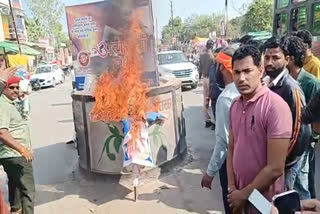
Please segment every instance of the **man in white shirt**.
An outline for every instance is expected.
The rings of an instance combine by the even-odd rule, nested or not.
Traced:
[[[220,181],[223,193],[223,198],[225,210],[225,214],[229,214],[230,212],[229,204],[227,199],[228,191],[227,177],[226,164],[226,159],[228,147],[229,131],[229,111],[234,98],[238,97],[240,95],[233,81],[232,66],[232,56],[229,55],[230,53],[234,54],[234,50],[231,52],[229,47],[219,53],[216,58],[216,62],[219,62],[219,67],[218,72],[221,72],[224,82],[226,86],[220,95],[217,101],[216,108],[216,128],[215,132],[216,136],[216,142],[215,146],[206,174],[204,175],[201,183],[202,187],[206,187],[211,189],[211,184],[214,178],[219,171]]]

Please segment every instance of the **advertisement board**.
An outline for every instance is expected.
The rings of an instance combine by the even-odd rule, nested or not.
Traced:
[[[92,76],[98,77],[104,72],[119,71],[123,62],[123,53],[126,47],[123,42],[128,34],[126,33],[130,23],[130,17],[133,11],[138,11],[141,16],[139,19],[144,33],[139,42],[142,48],[144,74],[142,78],[153,86],[158,86],[158,78],[156,66],[154,31],[151,0],[108,0],[100,2],[66,7],[66,11],[68,26],[69,36],[72,43],[72,57],[77,77],[77,90],[84,90],[86,85],[95,81],[86,81],[86,76],[92,78]]]

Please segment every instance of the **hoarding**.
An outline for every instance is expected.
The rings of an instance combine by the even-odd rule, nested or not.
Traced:
[[[106,1],[66,7],[67,20],[68,24],[69,36],[72,43],[72,57],[76,71],[76,76],[95,75],[99,77],[103,72],[118,71],[123,62],[123,52],[126,50],[122,41],[127,37],[126,31],[129,27],[130,21],[129,19],[133,11],[139,11],[141,15],[140,22],[144,33],[139,42],[142,47],[143,56],[144,80],[149,81],[152,87],[158,85],[158,77],[156,69],[156,63],[154,31],[151,0],[106,0]]]

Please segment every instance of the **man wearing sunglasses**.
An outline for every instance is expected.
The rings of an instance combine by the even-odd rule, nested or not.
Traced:
[[[13,102],[19,97],[19,86],[20,78],[15,76],[8,79],[2,95],[0,98],[0,164],[3,165],[4,169],[7,174],[8,178],[9,200],[11,208],[11,213],[15,213],[34,214],[34,208],[35,186],[34,182],[32,162],[33,156],[31,149],[31,144],[29,128],[26,120],[24,120]]]

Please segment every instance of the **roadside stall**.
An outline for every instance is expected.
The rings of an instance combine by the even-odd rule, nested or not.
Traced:
[[[5,41],[1,41],[3,42],[0,42],[0,48],[1,52],[5,57],[7,65],[8,66],[24,66],[27,70],[31,71],[37,56],[40,55],[40,52],[26,45],[22,44],[20,44],[21,48],[21,55],[19,52],[19,47],[17,43]]]

